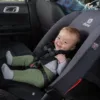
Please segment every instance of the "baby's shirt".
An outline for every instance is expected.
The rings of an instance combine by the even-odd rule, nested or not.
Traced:
[[[60,75],[65,68],[68,63],[68,60],[67,59],[61,63],[58,63],[57,74]]]
[[[52,60],[54,61],[51,61],[43,66],[45,66],[45,67],[49,69],[49,70],[55,74],[57,74],[57,70],[56,72],[57,66],[58,65],[57,62],[58,64],[57,60]]]
[[[62,63],[58,63],[58,61],[56,60],[54,60],[46,64],[45,65],[46,69],[47,68],[56,75],[56,74],[60,75],[63,70],[66,66],[68,62],[68,60],[63,61]]]

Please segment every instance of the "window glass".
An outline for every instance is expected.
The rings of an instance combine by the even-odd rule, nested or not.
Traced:
[[[0,2],[24,2],[26,0],[0,0]]]

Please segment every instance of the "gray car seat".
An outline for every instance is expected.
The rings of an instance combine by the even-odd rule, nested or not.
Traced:
[[[86,39],[82,46],[81,47],[70,62],[69,64],[64,71],[50,86],[51,88],[52,86],[51,92],[50,89],[47,93],[47,95],[51,94],[52,89],[55,88],[55,90],[59,91],[63,96],[66,96],[69,89],[77,80],[81,78],[85,78],[90,81],[94,83],[98,86],[100,87],[99,82],[100,78],[99,77],[99,72],[97,75],[96,70],[94,73],[92,69],[92,76],[94,76],[95,77],[94,80],[96,81],[93,81],[92,77],[91,78],[86,78],[87,75],[88,77],[88,73],[84,73],[83,74],[84,70],[87,72],[84,66],[88,66],[89,67],[88,70],[89,72],[89,68],[94,67],[92,66],[96,64],[95,63],[99,58],[100,54],[99,52],[99,48],[98,48],[96,53],[95,48],[95,47],[92,48],[92,52],[90,48],[91,48],[92,44],[94,44],[99,36],[100,36],[99,32],[100,26],[99,27],[100,23],[99,19],[100,15],[100,11],[85,11],[81,13],[80,12],[76,12],[72,13],[67,16],[64,17],[53,26],[48,32],[38,45],[36,49],[34,51],[35,54],[37,54],[37,56],[42,54],[42,46],[43,46],[48,42],[54,39],[54,36],[56,36],[58,32],[62,27],[67,26],[71,26],[76,28],[80,30],[81,34],[81,40],[82,42],[85,38]],[[92,55],[91,57],[92,53],[94,57],[94,60],[91,59]],[[99,44],[100,43],[96,44],[99,45]],[[81,61],[81,62],[78,61],[82,60]],[[91,61],[88,61],[89,59]],[[81,71],[82,69],[83,71],[83,72]],[[88,62],[86,63],[87,60]],[[96,79],[97,77],[97,81]],[[54,98],[54,95],[53,96]]]
[[[49,42],[53,40],[57,35],[60,29],[65,26],[71,26],[76,28],[79,29],[79,30],[81,34],[81,45],[82,45],[72,59],[68,65],[59,77],[51,84],[49,86],[46,91],[46,93],[42,98],[41,96],[41,100],[61,100],[62,97],[66,97],[69,90],[77,80],[86,78],[85,74],[86,75],[89,75],[85,72],[89,71],[89,70],[91,67],[98,59],[100,55],[99,51],[100,48],[97,46],[99,49],[97,49],[93,48],[92,50],[91,49],[92,44],[95,42],[99,44],[98,42],[100,39],[97,40],[98,37],[99,39],[100,33],[99,34],[100,28],[100,21],[98,20],[100,16],[100,11],[88,11],[84,12],[74,12],[66,16],[61,19],[50,29],[37,46],[33,52],[34,55],[38,56],[38,57],[42,55],[44,51],[43,50],[44,45]],[[8,90],[9,91],[17,96],[20,96],[22,99],[24,95],[19,92],[16,92],[16,89],[19,90],[16,86],[19,86],[17,85],[16,84],[14,88],[13,84]],[[32,100],[34,99],[35,95],[31,95],[32,93],[32,91],[29,93],[31,97],[30,100]],[[99,74],[97,76],[97,74],[95,75],[93,71],[92,73],[97,79]],[[92,53],[94,57],[94,60],[91,59],[92,55],[91,57]],[[23,88],[23,87],[19,85],[20,90]],[[28,89],[25,92],[25,85],[23,93],[25,93]],[[30,99],[23,99],[25,100],[29,100]],[[94,82],[94,84],[99,85]],[[35,93],[38,95],[38,94],[36,91]],[[89,62],[85,62],[89,60]],[[40,93],[41,95],[41,91],[40,89]],[[91,50],[89,52],[88,50]],[[88,69],[85,68],[89,67],[88,68]],[[83,67],[86,66],[88,67]],[[12,88],[14,89],[9,89]],[[33,90],[34,92],[34,87]],[[97,50],[97,52],[95,51]],[[89,81],[91,81],[90,79]],[[39,100],[38,98],[37,100]],[[88,81],[88,78],[87,79]]]

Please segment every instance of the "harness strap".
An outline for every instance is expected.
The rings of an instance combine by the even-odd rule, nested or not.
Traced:
[[[47,75],[43,67],[39,61],[38,63],[32,64],[31,63],[30,67],[35,69],[35,68],[40,70],[42,72],[44,79],[44,86],[47,86],[49,82]]]
[[[44,86],[47,86],[49,82],[49,80],[45,71],[42,65],[40,64],[39,63],[39,68],[41,71],[43,75],[44,79]]]

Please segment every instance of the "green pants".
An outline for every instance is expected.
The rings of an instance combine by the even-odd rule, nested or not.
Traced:
[[[17,81],[22,82],[28,83],[36,86],[40,88],[42,88],[44,85],[44,78],[42,73],[39,69],[29,68],[30,69],[22,70],[14,70],[14,75],[13,80]],[[21,56],[13,57],[13,61],[12,66],[27,66],[31,64],[33,62],[34,58],[34,57],[30,55],[25,55],[27,56]],[[47,75],[49,81],[51,81],[54,76],[54,75],[50,70],[43,66],[44,69]]]
[[[28,66],[34,61],[34,57],[31,55],[26,55],[22,56],[17,56],[13,57],[12,66],[23,66],[27,67]]]

